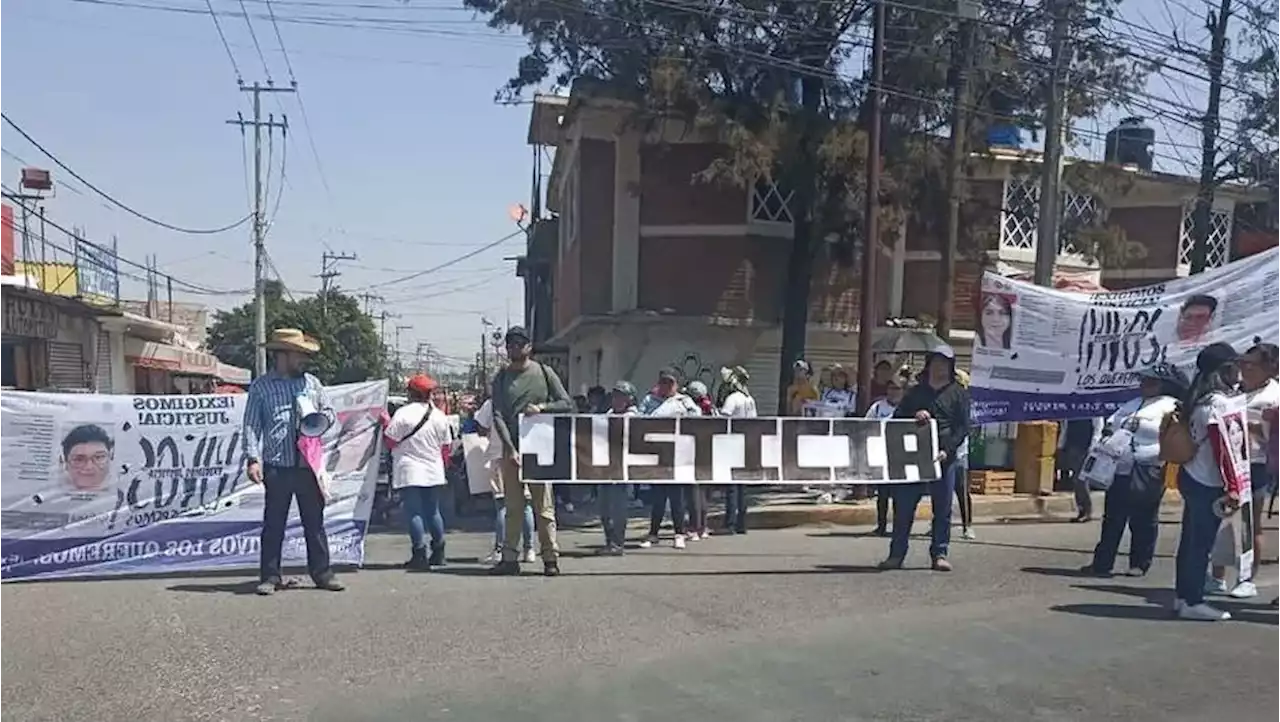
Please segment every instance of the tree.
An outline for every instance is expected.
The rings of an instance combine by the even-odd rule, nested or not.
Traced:
[[[846,69],[869,48],[862,24],[872,6],[865,0],[464,0],[467,6],[487,15],[492,28],[520,30],[530,44],[513,77],[498,91],[499,100],[518,100],[528,89],[543,86],[586,88],[630,103],[633,123],[643,127],[671,118],[714,132],[725,143],[726,153],[700,174],[700,179],[749,187],[763,178],[775,181],[790,194],[795,231],[786,273],[781,370],[785,376],[803,350],[813,261],[828,235],[837,236],[836,259],[846,262],[884,238],[863,239],[863,166],[866,160],[867,82]],[[941,188],[940,148],[932,135],[947,124],[954,0],[886,0],[887,21],[882,192],[877,202],[886,239],[896,233],[896,222],[910,212],[927,225],[939,222],[938,206],[918,202]],[[1052,20],[1042,9],[1015,2],[995,2],[984,19],[983,59],[976,69],[975,113],[989,115],[995,88],[1002,87],[1009,106],[1004,111],[1018,127],[1038,128],[1047,51],[1035,44]],[[1085,27],[1078,33],[1084,42],[1072,70],[1081,83],[1108,83],[1118,93],[1135,84],[1132,72],[1101,44],[1100,34]],[[1110,12],[1118,0],[1064,0],[1080,19]],[[1072,118],[1096,113],[1101,103],[1097,94],[1075,93],[1068,111]],[[976,134],[989,124],[973,123]]]
[[[357,299],[335,291],[329,292],[323,314],[319,298],[311,297],[295,300],[282,298],[283,286],[277,281],[268,281],[265,289],[267,328],[297,328],[314,337],[320,342],[321,348],[311,364],[311,371],[325,384],[353,382],[386,377],[385,356],[377,331],[371,319],[362,313]],[[254,307],[251,302],[225,312],[218,312],[209,331],[209,344],[215,355],[224,362],[246,368],[252,368],[254,360]]]

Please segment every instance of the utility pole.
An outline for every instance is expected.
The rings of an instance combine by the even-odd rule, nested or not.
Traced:
[[[1059,250],[1059,232],[1062,213],[1061,200],[1063,117],[1065,108],[1064,87],[1065,67],[1071,58],[1068,48],[1069,0],[1049,0],[1052,13],[1050,84],[1046,100],[1045,145],[1042,161],[1042,174],[1039,191],[1039,211],[1034,272],[1034,283],[1051,288],[1055,261]]]
[[[1209,86],[1206,110],[1201,127],[1202,155],[1199,183],[1193,214],[1192,245],[1189,271],[1194,274],[1204,272],[1208,264],[1208,245],[1211,228],[1211,216],[1217,182],[1217,143],[1221,125],[1220,108],[1228,25],[1232,10],[1232,0],[1221,0],[1216,15],[1211,12],[1207,19],[1211,34],[1210,49],[1206,64],[1209,81]]]
[[[322,254],[321,288],[320,296],[322,311],[322,320],[327,314],[327,297],[332,288],[332,279],[340,276],[341,272],[337,270],[337,263],[341,261],[358,260],[355,254],[329,252],[325,250]]]
[[[401,332],[413,329],[412,325],[397,325],[394,330],[395,332],[395,367],[398,378],[403,378],[403,367],[401,359]]]
[[[271,117],[264,121],[261,114],[261,97],[263,93],[295,93],[295,88],[274,87],[270,82],[265,86],[256,81],[252,86],[240,85],[241,92],[252,93],[253,120],[246,120],[239,112],[236,119],[225,122],[238,126],[243,134],[245,127],[253,128],[254,150],[254,192],[251,230],[254,247],[255,349],[255,376],[266,374],[265,251],[265,221],[263,209],[264,204],[262,178],[262,129],[269,133],[278,128],[282,138],[286,138],[288,126],[287,116],[282,115],[281,121],[276,121]]]
[[[885,0],[875,0],[871,74],[871,81],[868,92],[869,113],[864,222],[864,240],[862,245],[858,348],[857,390],[856,403],[859,414],[864,413],[871,403],[872,357],[873,333],[876,325],[875,310],[876,265],[880,247],[878,218],[881,171],[881,131],[883,108],[884,40],[886,20]]]
[[[372,306],[374,302],[385,303],[385,298],[379,295],[371,293],[366,291],[366,292],[360,294],[356,297],[364,301],[364,313],[374,319],[372,312]]]
[[[953,324],[955,285],[955,267],[958,250],[961,205],[964,192],[964,165],[966,157],[969,111],[969,74],[975,22],[979,8],[975,0],[957,0],[958,24],[957,40],[953,48],[952,62],[953,74],[953,104],[950,124],[951,128],[948,156],[948,212],[945,243],[942,252],[941,275],[942,279],[937,318],[937,334],[949,342]]]

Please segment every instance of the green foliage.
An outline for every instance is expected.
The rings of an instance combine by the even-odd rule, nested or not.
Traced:
[[[278,282],[268,280],[266,292],[266,317],[268,333],[277,328],[298,328],[319,340],[322,348],[312,361],[311,370],[323,383],[344,383],[387,377],[384,352],[375,325],[361,310],[357,299],[338,292],[329,292],[323,306],[320,297],[309,297],[295,301],[282,298],[282,288]],[[228,311],[217,313],[209,331],[209,346],[221,361],[245,368],[254,368],[254,304],[248,303]]]

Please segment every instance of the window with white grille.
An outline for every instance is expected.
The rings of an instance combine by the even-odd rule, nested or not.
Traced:
[[[791,225],[794,221],[790,207],[794,191],[782,188],[772,178],[761,178],[754,185],[750,196],[749,211],[749,221],[756,222],[777,223]]]
[[[1029,175],[1015,175],[1008,179],[1005,188],[1000,243],[1001,250],[1033,252],[1036,246],[1040,200],[1040,179]],[[1074,242],[1076,230],[1094,225],[1100,215],[1100,208],[1095,197],[1066,188],[1062,192],[1058,250],[1060,254],[1081,254],[1085,250]]]
[[[1232,215],[1230,211],[1215,208],[1211,209],[1206,259],[1206,268],[1215,268],[1225,265],[1228,261],[1232,224]],[[1184,204],[1179,240],[1178,255],[1178,266],[1190,267],[1193,247],[1194,219],[1195,202],[1193,200]]]

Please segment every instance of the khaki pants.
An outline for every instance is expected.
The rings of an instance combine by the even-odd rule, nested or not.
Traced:
[[[522,484],[518,466],[508,458],[500,460],[502,481],[507,508],[506,525],[502,555],[503,561],[514,561],[518,559],[518,550],[515,545],[521,538],[525,502],[524,489],[526,485]],[[544,563],[555,562],[558,557],[556,530],[555,507],[551,484],[529,483],[527,487],[531,497],[540,549],[540,555]]]

